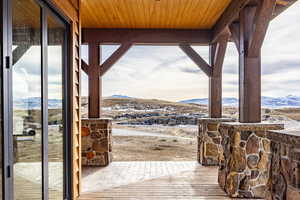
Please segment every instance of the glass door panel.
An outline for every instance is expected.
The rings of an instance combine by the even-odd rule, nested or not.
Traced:
[[[12,0],[12,30],[13,34],[12,41],[12,49],[13,47],[12,58],[13,62],[12,71],[13,113],[13,146],[14,164],[13,169],[14,195],[14,199],[26,200],[42,199],[42,107],[41,103],[42,95],[42,89],[41,40],[41,7],[33,0]]]
[[[64,24],[60,23],[56,18],[49,14],[47,18],[48,32],[48,147],[49,151],[48,155],[49,181],[49,199],[54,200],[63,200],[64,167],[63,163],[64,159],[64,134],[63,103],[63,77],[65,33],[65,28]]]

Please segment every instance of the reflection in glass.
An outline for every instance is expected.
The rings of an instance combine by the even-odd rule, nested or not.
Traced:
[[[13,78],[12,82],[13,92],[13,136],[14,170],[13,178],[14,186],[14,199],[27,200],[42,199],[42,135],[41,124],[42,120],[41,105],[41,43],[40,34],[41,30],[40,19],[40,7],[36,4],[34,0],[13,0],[12,6],[13,12],[12,16],[13,28]]]
[[[63,57],[64,37],[65,29],[64,25],[58,22],[57,19],[49,15],[47,19],[48,25],[48,100],[49,113],[48,120],[48,141],[49,152],[48,156],[49,160],[49,199],[54,200],[63,200],[63,146],[63,108],[62,104],[63,98]]]

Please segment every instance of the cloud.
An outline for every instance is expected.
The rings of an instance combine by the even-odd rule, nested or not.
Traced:
[[[196,69],[186,68],[181,68],[180,70],[183,72],[187,73],[198,74],[201,72],[201,69],[197,68],[199,69],[194,68]]]
[[[297,68],[297,67],[300,68],[300,55],[298,60],[278,60],[274,62],[270,62],[262,64],[262,74],[264,75],[275,74],[279,72],[283,73]]]
[[[132,96],[147,98],[160,98],[170,100],[176,100],[194,98],[207,97],[208,93],[208,79],[204,73],[177,47],[171,46],[133,46],[103,78],[103,88],[104,96],[119,93],[125,94]],[[300,30],[300,2],[298,2],[271,22],[262,50],[262,95],[267,96],[285,96],[289,94],[300,95],[300,54],[300,40],[299,36]],[[232,97],[238,96],[238,80],[239,62],[237,49],[232,42],[228,46],[223,68],[223,96]],[[192,47],[208,62],[209,51],[208,47],[194,46]],[[103,52],[105,57],[111,53],[112,49]],[[84,77],[84,88],[88,78]],[[86,88],[82,94],[87,95]],[[86,57],[84,50],[82,55]]]

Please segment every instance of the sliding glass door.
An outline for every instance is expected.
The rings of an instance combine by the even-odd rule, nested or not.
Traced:
[[[58,13],[49,6],[45,0],[1,0],[1,9],[3,1],[7,4],[5,9],[9,11],[2,20],[6,22],[9,30],[5,34],[1,22],[1,37],[7,34],[7,38],[1,38],[0,44],[1,50],[0,102],[0,189],[4,188],[6,199],[27,200],[42,199],[61,200],[70,198],[69,187],[71,169],[66,170],[66,161],[69,157],[70,152],[67,148],[67,143],[69,138],[68,121],[66,117],[68,113],[67,93],[68,73],[67,66],[68,24],[66,20],[60,17]],[[7,55],[3,54],[4,47],[3,42],[7,42]],[[2,178],[3,165],[5,165],[5,178]],[[7,136],[4,143],[6,147],[2,147],[3,136]],[[10,124],[4,132],[3,124]],[[3,108],[8,112],[3,118]],[[7,94],[4,98],[3,91],[7,90]],[[2,190],[0,190],[0,200],[2,199]],[[6,102],[4,107],[2,101]],[[3,76],[5,71],[7,76]],[[5,187],[1,187],[4,182]],[[4,154],[5,159],[1,158]]]

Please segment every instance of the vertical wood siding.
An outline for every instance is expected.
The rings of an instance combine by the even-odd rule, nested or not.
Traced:
[[[71,41],[70,62],[71,62],[70,70],[72,78],[72,85],[71,92],[73,101],[72,106],[72,117],[73,115],[72,124],[72,141],[73,169],[72,173],[73,183],[73,199],[75,199],[79,196],[81,187],[80,183],[81,175],[81,135],[80,133],[81,129],[81,114],[80,107],[81,103],[80,96],[80,76],[81,68],[80,55],[81,33],[80,8],[80,0],[51,0],[56,5],[58,9],[62,11],[64,15],[65,15],[72,20],[71,25],[71,33],[70,37]]]

